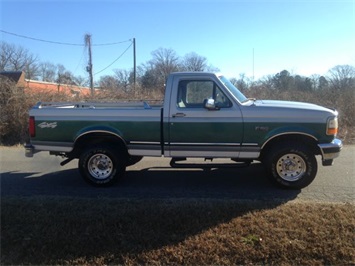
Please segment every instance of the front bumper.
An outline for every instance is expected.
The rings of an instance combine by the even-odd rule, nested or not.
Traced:
[[[332,165],[333,159],[337,158],[340,154],[340,152],[343,146],[342,141],[339,139],[334,139],[331,143],[319,144],[318,145],[318,146],[320,149],[324,166]]]

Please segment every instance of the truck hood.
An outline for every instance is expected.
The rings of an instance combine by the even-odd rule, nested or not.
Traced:
[[[256,100],[255,102],[254,100],[254,105],[260,107],[271,107],[278,108],[297,109],[308,110],[328,112],[333,112],[335,111],[315,104],[313,104],[301,102],[288,101],[268,100]]]

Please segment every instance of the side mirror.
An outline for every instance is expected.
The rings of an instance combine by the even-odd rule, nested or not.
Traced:
[[[204,108],[206,108],[208,110],[220,110],[218,109],[220,108],[216,107],[215,100],[211,98],[207,99],[205,99],[204,102]]]

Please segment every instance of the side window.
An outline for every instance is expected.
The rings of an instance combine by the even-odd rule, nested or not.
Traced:
[[[213,81],[208,80],[204,81],[202,80],[194,81],[190,80],[188,81],[180,81],[178,88],[177,107],[184,108],[203,108],[204,101],[207,99],[214,99],[216,103],[216,107],[223,108],[231,107],[232,105],[231,101],[227,98],[221,90]]]

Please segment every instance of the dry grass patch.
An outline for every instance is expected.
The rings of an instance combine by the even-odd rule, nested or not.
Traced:
[[[263,264],[283,265],[300,264],[304,265],[343,264],[355,264],[355,245],[354,240],[355,218],[355,206],[350,204],[320,204],[291,203],[283,204],[256,202],[240,202],[232,200],[138,200],[108,199],[40,198],[3,198],[1,204],[1,265],[14,264],[27,264],[96,265],[119,264],[135,265],[139,264],[200,265]]]

